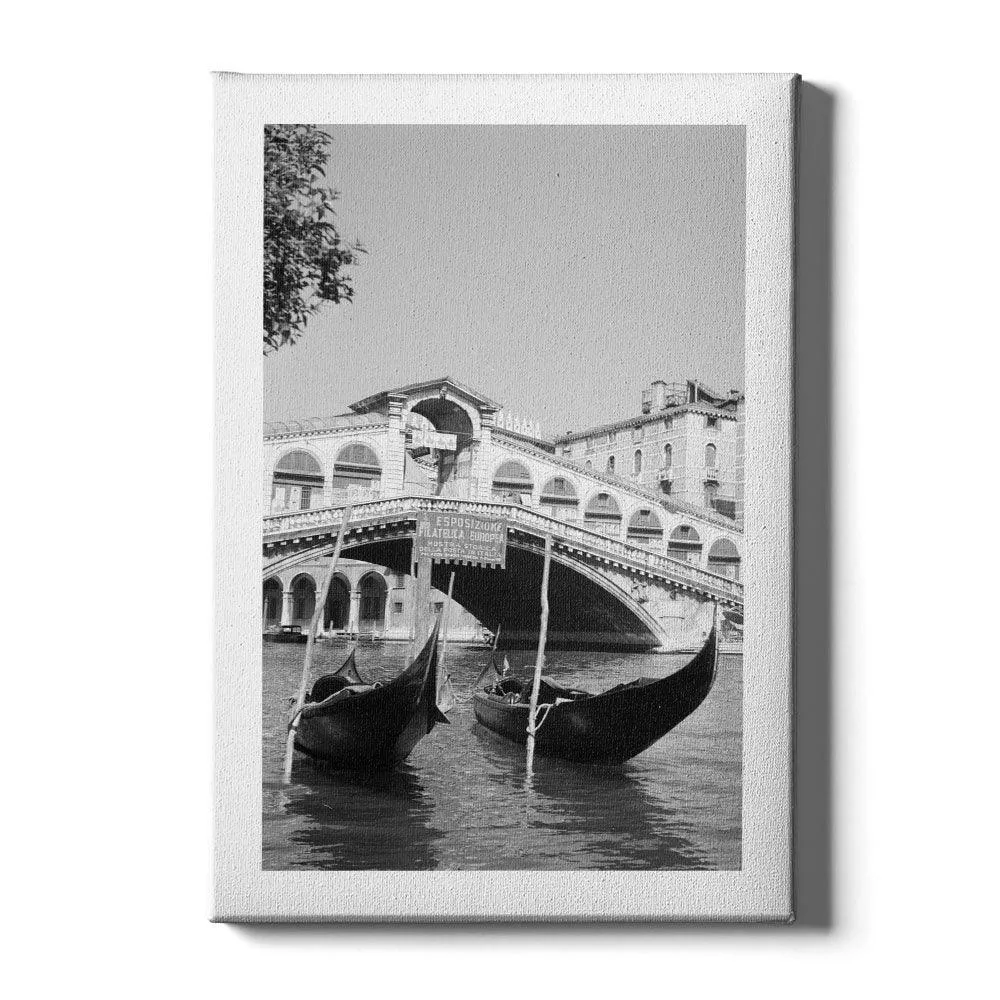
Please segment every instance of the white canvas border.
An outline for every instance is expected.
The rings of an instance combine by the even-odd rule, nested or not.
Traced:
[[[215,164],[216,493],[215,854],[212,919],[229,921],[580,920],[785,920],[791,918],[791,637],[792,357],[794,154],[797,78],[789,74],[660,76],[264,76],[220,74],[216,77]],[[746,126],[746,521],[745,566],[747,621],[744,649],[743,866],[739,872],[277,872],[261,871],[261,661],[258,622],[248,611],[259,605],[261,505],[257,474],[262,462],[262,370],[259,344],[262,243],[262,127],[267,122],[441,123],[740,124]]]

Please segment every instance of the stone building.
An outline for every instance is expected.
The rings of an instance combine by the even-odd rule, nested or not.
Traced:
[[[735,389],[723,396],[690,379],[685,383],[667,383],[657,379],[642,394],[640,412],[630,417],[585,430],[569,432],[553,439],[557,454],[587,469],[612,475],[675,499],[716,512],[737,521],[742,521],[742,425],[743,395]]]

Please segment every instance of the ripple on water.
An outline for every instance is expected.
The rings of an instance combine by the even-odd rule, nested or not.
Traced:
[[[616,769],[595,769],[537,756],[530,786],[526,781],[524,750],[484,729],[475,721],[469,690],[484,662],[484,650],[448,649],[448,662],[458,697],[449,725],[439,725],[417,747],[405,765],[388,775],[337,774],[297,754],[290,786],[281,784],[287,699],[295,694],[301,668],[302,647],[265,644],[263,689],[263,867],[267,870],[739,869],[741,862],[742,659],[738,656],[722,656],[715,686],[701,707],[652,748]],[[565,651],[549,654],[545,672],[564,684],[598,691],[638,676],[666,676],[686,661],[684,656],[630,655]],[[360,670],[378,680],[390,679],[403,668],[404,646],[389,644],[358,649]],[[314,676],[338,667],[350,647],[320,643],[316,651]],[[510,656],[516,670],[531,659],[530,652]]]

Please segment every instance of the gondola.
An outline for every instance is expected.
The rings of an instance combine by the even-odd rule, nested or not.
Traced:
[[[701,705],[711,689],[716,674],[717,636],[714,624],[701,650],[680,670],[661,680],[641,678],[598,694],[562,687],[543,677],[540,681],[535,739],[537,752],[580,763],[597,764],[617,764],[630,759],[651,746]],[[488,729],[520,744],[526,743],[531,683],[507,677],[496,682],[489,690],[476,692],[472,701],[476,719]]]
[[[295,735],[295,748],[309,756],[343,769],[382,770],[391,768],[406,758],[420,740],[431,731],[436,723],[449,721],[438,706],[438,627],[435,627],[423,650],[402,674],[384,685],[366,683],[357,671],[353,651],[337,672],[319,678],[313,685],[302,710]]]

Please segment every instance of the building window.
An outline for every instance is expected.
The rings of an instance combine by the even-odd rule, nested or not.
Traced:
[[[395,614],[399,614],[403,613],[404,606],[402,601],[394,601],[393,604],[393,610]]]
[[[585,468],[588,472],[593,470],[593,464],[592,460],[588,459],[585,463]]]
[[[713,469],[716,467],[717,451],[716,446],[712,444],[707,444],[705,450],[705,462],[706,468]]]
[[[633,473],[638,476],[642,471],[642,454],[641,450],[637,449],[634,454],[633,463]]]
[[[642,425],[640,425],[633,428],[632,433],[632,439],[633,443],[640,443],[643,439],[644,429]]]
[[[616,442],[616,432],[613,430],[607,432],[607,445],[614,445]]]
[[[666,495],[670,495],[672,491],[672,483],[670,479],[666,479],[661,481],[661,489],[662,493]]]
[[[664,469],[670,469],[672,466],[672,445],[668,443],[664,445],[663,460],[663,465]]]
[[[668,431],[672,428],[673,424],[673,417],[668,415],[663,422],[664,430]]]
[[[706,483],[704,487],[705,502],[705,506],[711,509],[714,509],[719,488],[717,483]]]
[[[363,443],[352,443],[342,448],[336,458],[332,480],[332,485],[338,489],[349,489],[356,486],[365,489],[376,489],[380,483],[381,469],[378,457],[373,449]]]
[[[616,456],[612,455],[608,457],[606,465],[606,470],[608,474],[614,474],[615,470],[615,457]]]
[[[713,428],[717,428],[718,424],[718,417],[714,416],[706,416],[706,427],[711,429]]]
[[[272,482],[272,505],[275,510],[309,509],[313,499],[314,490],[321,499],[324,482],[324,478],[318,461],[310,453],[303,451],[294,451],[282,457],[275,467]]]

